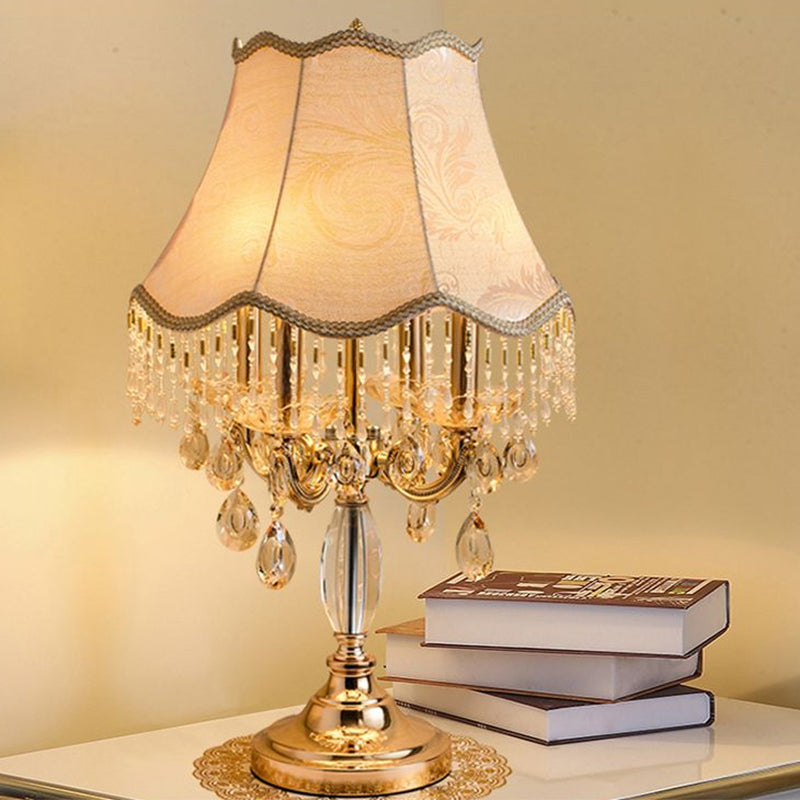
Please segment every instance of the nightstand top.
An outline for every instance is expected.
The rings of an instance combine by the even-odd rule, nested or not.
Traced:
[[[711,790],[725,788],[725,797],[745,797],[800,787],[800,711],[722,698],[717,698],[717,722],[711,727],[546,747],[442,719],[430,720],[447,731],[466,735],[491,745],[507,758],[513,771],[506,785],[490,796],[499,800],[617,800],[635,797],[650,800],[711,798]],[[298,709],[280,709],[0,758],[0,797],[78,798],[76,793],[35,793],[34,781],[84,790],[80,797],[91,800],[93,794],[136,800],[212,800],[191,774],[193,762],[207,748],[231,738],[255,732],[276,719]],[[676,791],[676,787],[697,787],[695,791]],[[16,784],[4,775],[24,779]],[[27,781],[26,794],[19,793]],[[708,782],[726,781],[717,786]]]

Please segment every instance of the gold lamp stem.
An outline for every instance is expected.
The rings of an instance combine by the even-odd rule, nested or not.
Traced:
[[[378,601],[382,552],[365,498],[349,499],[342,494],[337,500],[334,516],[326,534],[321,563],[321,594],[338,646],[328,660],[329,678],[300,714],[279,720],[253,738],[251,764],[254,773],[265,781],[290,790],[327,795],[372,795],[408,791],[433,783],[449,773],[451,761],[450,738],[422,720],[404,715],[373,677],[375,659],[364,652],[364,641]]]

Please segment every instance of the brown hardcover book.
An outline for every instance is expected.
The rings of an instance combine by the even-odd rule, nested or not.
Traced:
[[[611,703],[598,704],[504,693],[473,691],[468,689],[417,684],[397,684],[394,689],[395,700],[401,705],[421,712],[440,716],[541,744],[550,745],[685,728],[709,726],[714,720],[714,697],[709,691],[682,686],[661,690],[635,699]]]
[[[440,647],[421,648],[424,635],[424,619],[419,619],[378,630],[386,635],[386,679],[395,682],[415,682],[583,700],[607,702],[629,698],[700,677],[702,666],[701,652],[684,658],[643,657],[600,654],[581,654],[503,649]]]
[[[426,603],[426,645],[468,646],[683,657],[697,651],[726,630],[729,624],[729,586],[728,581],[692,578],[497,571],[478,581],[471,582],[462,574],[455,575],[419,595]]]

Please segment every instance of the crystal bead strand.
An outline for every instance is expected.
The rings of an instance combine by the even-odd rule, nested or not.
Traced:
[[[293,433],[298,430],[300,417],[299,413],[300,387],[300,354],[301,356],[300,338],[301,334],[298,326],[292,326],[290,340],[290,426]]]
[[[328,370],[327,355],[327,340],[323,337],[318,337],[319,353],[319,384],[318,397],[319,417],[318,421],[319,427],[318,433],[323,436],[324,430],[323,414],[325,410],[324,390],[325,384],[325,377]]]
[[[551,398],[553,410],[557,412],[561,407],[562,349],[560,314],[551,321],[552,339],[551,338],[552,361],[551,388]]]
[[[484,333],[485,338],[484,351],[484,362],[483,366],[484,374],[484,389],[482,394],[483,400],[483,416],[481,420],[481,427],[483,432],[487,437],[491,436],[492,430],[492,419],[493,415],[492,406],[493,399],[492,378],[492,334],[487,328]]]
[[[565,338],[566,384],[565,408],[568,418],[572,421],[575,419],[577,410],[576,406],[575,387],[575,351],[574,318],[568,310],[565,314]]]
[[[134,397],[136,370],[135,366],[136,362],[135,352],[136,354],[135,321],[135,310],[132,306],[128,312],[128,323],[127,327],[128,337],[128,360],[126,386],[126,396],[132,401]]]
[[[446,314],[444,326],[444,366],[443,397],[445,413],[445,417],[450,417],[453,405],[453,399],[450,381],[453,359],[452,325],[450,315]]]
[[[231,342],[230,338],[231,322],[231,317],[230,315],[221,319],[220,324],[220,391],[226,405],[230,402],[230,398],[233,390],[233,383],[231,379]]]
[[[208,402],[208,354],[209,350],[208,345],[207,328],[202,328],[196,334],[197,358],[197,379],[199,383],[199,391],[200,415],[204,422],[204,428],[207,428],[209,419],[212,415],[212,404]]]
[[[250,407],[254,408],[256,404],[258,396],[258,382],[257,365],[258,353],[257,344],[258,319],[257,317],[258,309],[252,306],[248,308],[247,323],[247,363],[248,367],[247,378],[247,382],[248,398]]]
[[[390,400],[390,380],[391,376],[390,355],[390,343],[389,332],[388,329],[383,332],[381,339],[377,339],[379,351],[379,362],[381,366],[381,402],[383,414],[383,419],[384,435],[388,437],[391,433],[392,427],[392,408]]]
[[[538,414],[537,391],[538,380],[537,371],[537,361],[536,332],[530,336],[529,349],[529,369],[528,378],[529,382],[528,403],[528,423],[532,434],[535,434],[538,426]]]
[[[549,398],[550,394],[549,385],[549,381],[552,363],[550,353],[550,340],[549,325],[544,325],[540,331],[540,340],[539,353],[540,357],[538,385],[539,389],[540,404],[539,406],[540,416],[545,425],[549,426],[552,413]]]
[[[169,376],[168,422],[170,428],[175,429],[178,427],[180,416],[180,406],[178,394],[178,382],[177,375],[178,369],[177,346],[173,333],[171,333],[169,343],[169,364],[168,368]]]
[[[155,417],[158,422],[165,422],[167,401],[166,395],[164,377],[165,356],[164,351],[164,334],[161,328],[158,327],[156,335],[156,378],[157,384],[155,406]]]
[[[146,383],[145,396],[145,408],[148,414],[153,416],[155,411],[154,384],[153,376],[154,366],[154,345],[153,328],[152,323],[148,321],[146,328],[145,343],[145,352],[146,356],[145,365],[145,379]]]
[[[131,408],[133,425],[137,425],[141,423],[143,412],[143,403],[142,388],[144,384],[144,364],[143,347],[141,334],[142,326],[142,319],[140,314],[135,314],[135,320],[132,325],[132,340],[133,344],[130,357],[132,363]]]
[[[195,420],[192,419],[190,397],[191,399],[191,381],[190,377],[191,357],[188,334],[181,334],[181,379],[185,401],[184,404],[184,428],[187,433],[193,426]]]
[[[143,315],[139,320],[140,325],[139,330],[139,346],[140,358],[139,387],[138,392],[141,409],[141,413],[145,414],[148,391],[148,358],[147,335],[148,324],[147,317]]]
[[[337,384],[336,405],[336,426],[337,438],[343,438],[345,431],[345,415],[346,411],[344,353],[344,344],[341,339],[337,341],[337,358],[336,360],[337,368],[336,380]]]
[[[223,360],[222,347],[223,343],[222,324],[222,320],[217,320],[214,327],[213,338],[213,375],[211,379],[212,386],[216,399],[214,406],[214,422],[217,429],[221,428],[222,420],[222,404],[221,400],[224,393],[223,386]]]
[[[320,340],[318,336],[314,336],[311,351],[311,396],[310,400],[312,417],[312,424],[315,435],[320,434],[322,427],[320,417],[320,379],[321,375],[320,358]]]
[[[521,337],[515,340],[515,391],[517,406],[513,418],[513,427],[515,436],[521,436],[527,426],[527,422],[525,410],[525,384],[524,377],[523,344],[524,340]]]
[[[277,431],[279,417],[277,383],[277,325],[275,316],[270,314],[269,333],[268,378],[268,383],[269,389],[267,398],[268,406],[268,414],[270,431]]]
[[[233,396],[237,397],[239,393],[238,376],[239,338],[239,322],[237,316],[233,316],[231,323],[231,344],[230,348],[231,354],[231,359],[230,368],[234,387]]]
[[[504,440],[508,440],[510,427],[509,424],[509,405],[510,401],[509,380],[509,356],[508,339],[502,336],[501,341],[501,381],[502,391],[500,432]]]
[[[133,305],[129,310],[128,325],[128,340],[129,344],[128,357],[128,365],[126,389],[126,394],[132,405],[137,397],[137,377],[139,360],[138,353],[138,339],[136,333],[136,309]]]
[[[426,311],[424,318],[423,325],[424,336],[423,345],[426,382],[425,380],[423,405],[427,419],[431,419],[434,413],[435,407],[435,393],[433,377],[434,372],[433,367],[433,349],[432,326],[432,316],[430,311]]]
[[[366,440],[367,421],[366,406],[366,380],[365,357],[363,338],[359,338],[358,343],[357,389],[359,400],[359,406],[356,432],[358,437],[362,442]]]
[[[401,358],[402,382],[402,417],[403,429],[407,432],[411,422],[411,371],[410,367],[411,357],[410,347],[411,329],[411,323],[407,321],[401,324],[404,326],[404,334],[401,338],[402,346]]]
[[[464,408],[464,415],[467,423],[471,423],[474,417],[475,401],[475,371],[474,367],[475,357],[475,350],[477,345],[476,326],[472,321],[468,321],[466,326],[464,348],[464,368],[466,372],[466,394]]]

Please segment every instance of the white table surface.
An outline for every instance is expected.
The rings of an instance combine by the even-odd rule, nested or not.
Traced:
[[[713,727],[546,747],[438,718],[430,721],[451,732],[467,735],[494,747],[507,758],[513,771],[506,785],[492,794],[493,800],[617,800],[659,790],[800,761],[800,711],[727,699],[717,698],[717,720]],[[192,763],[206,749],[230,738],[254,732],[295,709],[281,709],[0,758],[0,773],[138,800],[210,800],[214,795],[201,788],[192,775]],[[800,789],[774,794],[768,797],[800,800]]]

